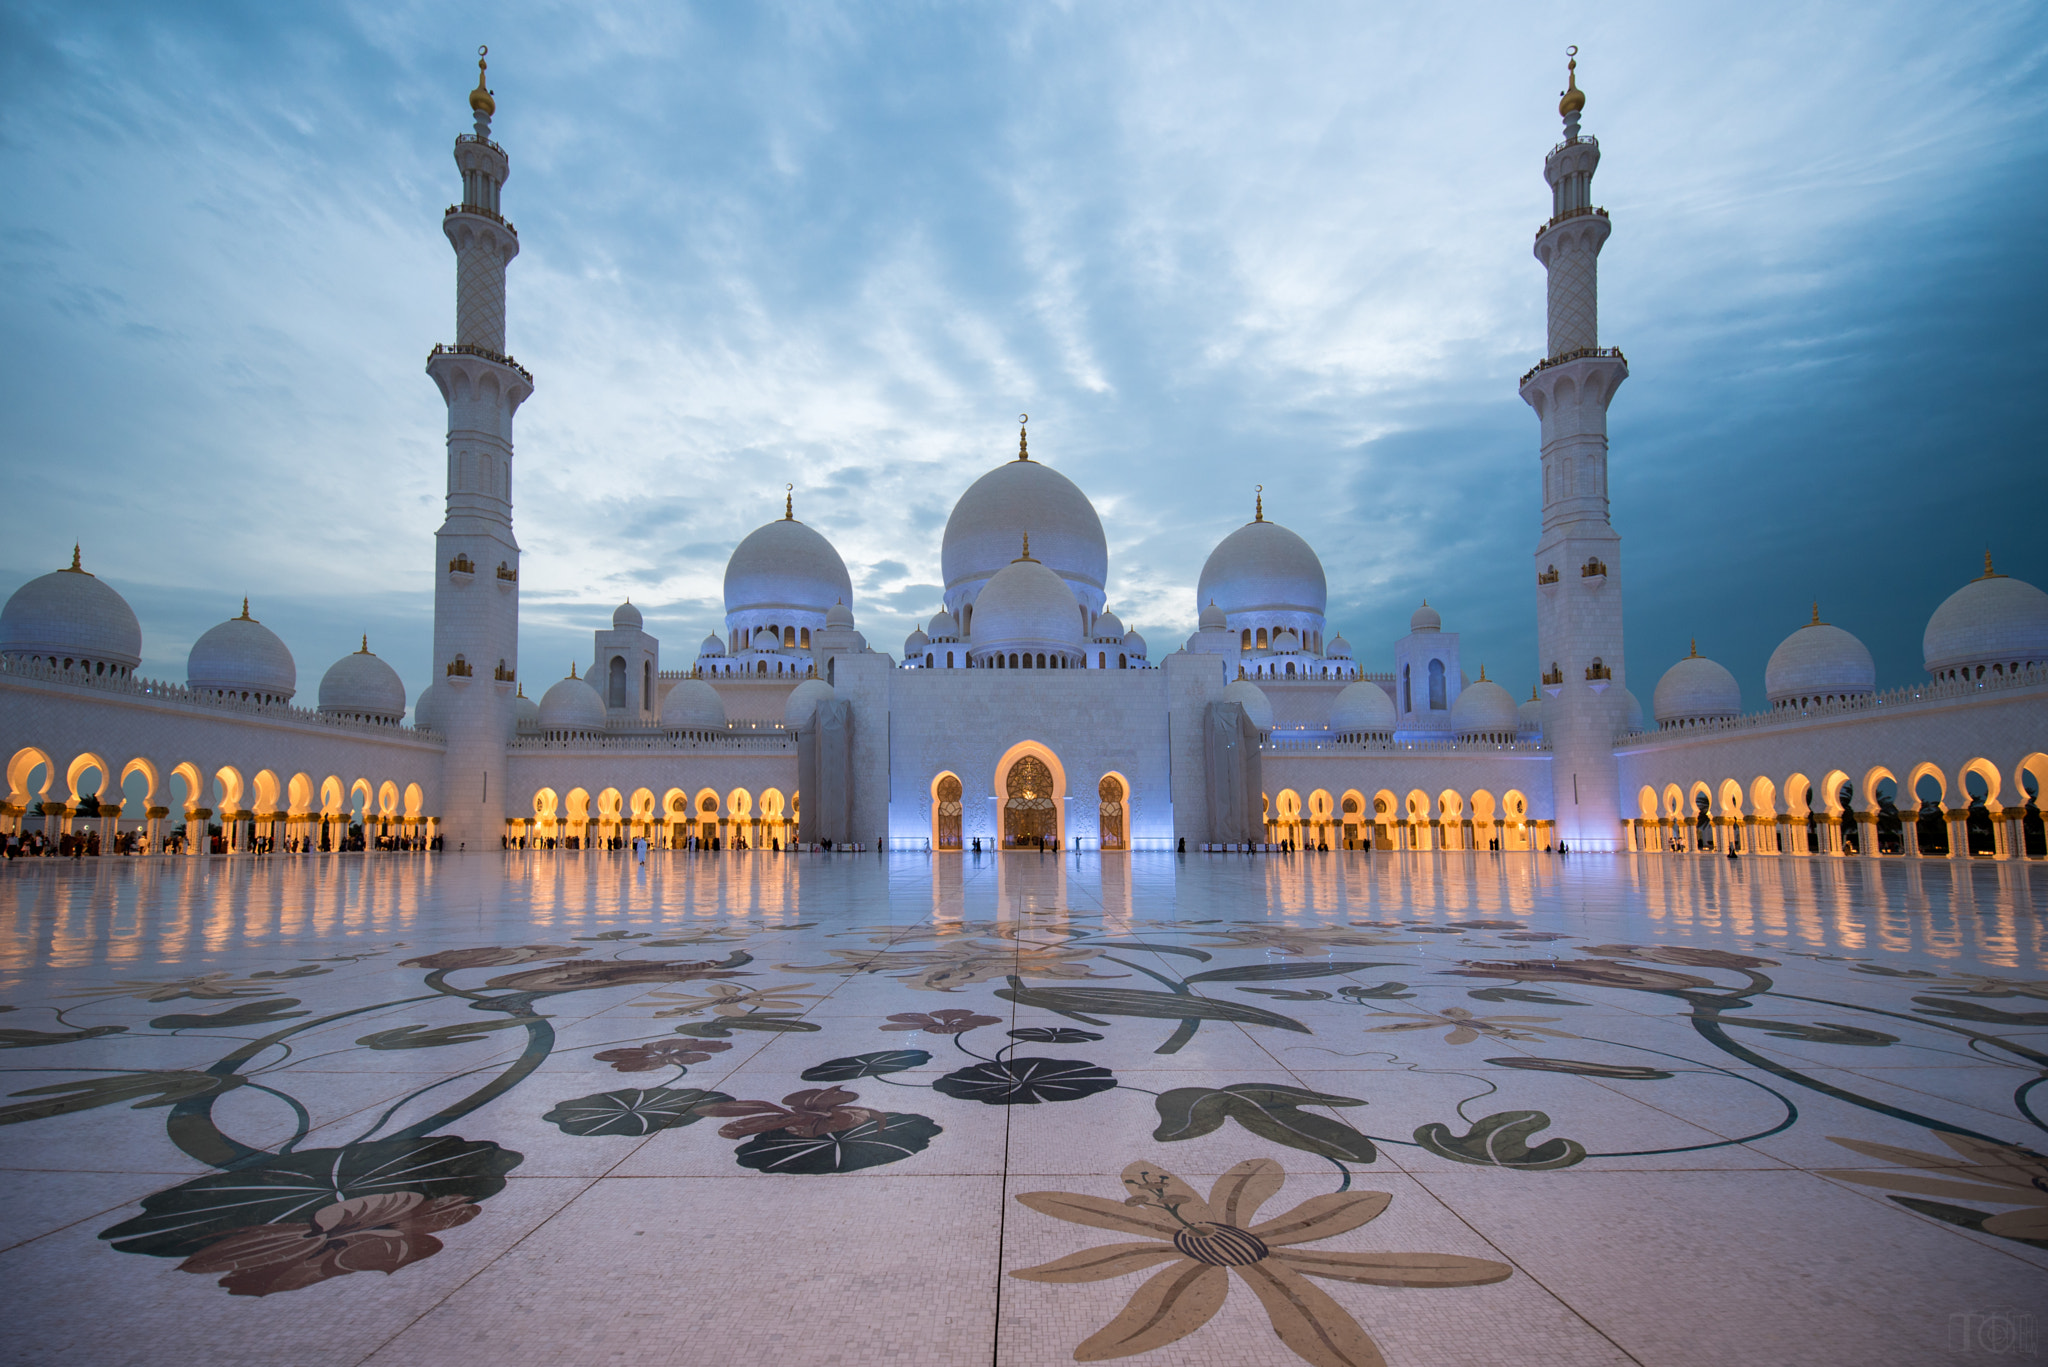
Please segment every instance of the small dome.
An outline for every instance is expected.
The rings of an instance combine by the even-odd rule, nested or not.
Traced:
[[[296,666],[288,649],[276,635],[249,614],[245,598],[242,615],[211,628],[196,641],[188,656],[188,685],[196,690],[288,701],[296,691]]]
[[[443,683],[437,681],[429,685],[413,702],[413,724],[415,728],[439,733],[444,731],[444,721],[439,715],[440,706],[446,699],[450,691]]]
[[[1622,699],[1624,706],[1624,729],[1629,732],[1641,732],[1645,730],[1645,715],[1639,699],[1629,689],[1622,689]]]
[[[664,699],[661,710],[661,725],[668,729],[701,730],[724,730],[728,723],[726,709],[721,697],[712,685],[700,679],[684,679],[675,684]]]
[[[1125,633],[1122,640],[1122,646],[1127,654],[1134,654],[1141,657],[1146,655],[1148,649],[1145,638],[1133,627]]]
[[[971,642],[976,650],[1029,646],[1035,650],[1062,650],[1080,645],[1082,637],[1081,618],[1071,589],[1047,566],[1033,559],[1017,558],[987,581],[976,598]]]
[[[1462,688],[1451,709],[1452,728],[1461,736],[1513,736],[1520,728],[1520,717],[1514,699],[1501,685],[1485,678],[1483,672],[1480,679]]]
[[[588,682],[572,675],[551,685],[538,704],[538,718],[540,729],[545,732],[601,732],[605,729],[606,709],[603,701]]]
[[[362,650],[340,658],[323,676],[318,689],[318,710],[325,714],[339,716],[365,716],[387,721],[400,721],[405,713],[406,691],[395,669],[368,650],[365,637]]]
[[[540,729],[539,703],[525,696],[523,690],[515,697],[512,730],[514,735],[534,733]]]
[[[854,594],[844,562],[828,540],[801,522],[788,517],[759,527],[740,542],[726,566],[724,596],[728,614],[759,609],[822,612],[834,601],[849,601]]]
[[[1121,640],[1126,628],[1114,612],[1105,610],[1097,619],[1091,630],[1091,637],[1100,640]]]
[[[833,687],[822,680],[811,679],[798,684],[786,699],[784,711],[784,726],[792,730],[801,730],[809,725],[819,704],[837,697]]]
[[[700,644],[698,658],[713,657],[722,657],[726,654],[724,643],[718,635],[714,633],[707,635]]]
[[[855,626],[855,616],[843,597],[839,598],[826,612],[826,624],[828,628],[851,629]]]
[[[930,644],[930,639],[922,629],[913,629],[912,633],[905,639],[903,655],[907,658],[924,653]]]
[[[1302,648],[1301,638],[1298,632],[1291,629],[1284,629],[1273,634],[1271,650],[1275,653],[1299,653]]]
[[[950,514],[942,537],[941,562],[947,602],[956,608],[964,601],[973,601],[976,626],[982,610],[978,593],[1013,561],[1022,536],[1028,534],[1037,546],[1035,553],[1055,576],[1070,583],[1069,596],[1074,602],[1100,607],[1107,575],[1107,543],[1099,516],[1081,489],[1055,470],[1032,459],[1008,460],[980,477],[963,493]]]
[[[1343,635],[1339,634],[1329,639],[1326,644],[1325,657],[1333,659],[1353,659],[1353,651]]]
[[[1430,607],[1425,599],[1420,607],[1410,617],[1410,632],[1441,631],[1442,617],[1437,611]]]
[[[1766,668],[1765,683],[1767,700],[1774,705],[1805,700],[1822,701],[1838,698],[1867,695],[1875,692],[1875,664],[1869,651],[1854,635],[1840,628],[1820,621],[1817,604],[1812,621],[1787,637],[1772,654]]]
[[[1740,685],[1728,670],[1714,661],[1699,656],[1695,653],[1691,657],[1679,661],[1666,672],[1653,692],[1653,707],[1659,726],[1739,716],[1741,709]]]
[[[1393,699],[1378,684],[1367,681],[1359,681],[1348,685],[1338,693],[1332,704],[1329,724],[1332,731],[1341,736],[1364,734],[1371,735],[1390,735],[1398,723]]]
[[[1540,699],[1532,691],[1532,697],[1518,705],[1518,735],[1540,740],[1543,729],[1542,706]],[[1637,716],[1640,717],[1640,707],[1637,703]]]
[[[1260,688],[1248,680],[1240,679],[1229,683],[1222,694],[1222,701],[1239,703],[1256,729],[1263,733],[1271,730],[1274,724],[1274,713],[1270,701]]]
[[[38,577],[19,587],[0,610],[0,653],[83,661],[131,670],[140,663],[141,631],[133,610],[116,591],[82,567],[76,547],[71,567]]]
[[[1994,572],[1987,554],[1985,575],[1963,586],[1940,605],[1929,620],[1922,640],[1925,669],[1937,676],[1953,671],[1969,670],[1974,677],[1977,666],[2025,669],[2048,661],[2048,595],[2029,583]]]
[[[957,640],[959,635],[958,625],[951,613],[941,609],[931,619],[925,630],[929,638],[943,640]]]
[[[749,648],[755,651],[779,651],[782,647],[782,635],[766,626],[754,630],[749,639]]]
[[[1239,528],[1219,543],[1206,560],[1198,580],[1198,601],[1218,602],[1226,614],[1292,612],[1323,616],[1327,607],[1327,581],[1322,564],[1309,544],[1295,533],[1277,523],[1260,519]]]
[[[643,625],[643,614],[628,599],[614,611],[612,619],[614,629],[641,629]]]
[[[1210,603],[1201,609],[1198,619],[1198,629],[1205,631],[1219,631],[1228,629],[1227,613],[1211,599]]]

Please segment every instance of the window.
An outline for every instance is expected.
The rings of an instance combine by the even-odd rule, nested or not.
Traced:
[[[1098,669],[1106,669],[1106,652],[1098,652]]]
[[[797,628],[791,626],[783,628],[782,636],[784,648],[795,648],[797,644]]]
[[[811,643],[809,627],[801,628],[799,644],[800,648],[809,648]]]
[[[1445,710],[1448,706],[1446,690],[1445,668],[1441,660],[1431,660],[1428,667],[1429,679],[1429,706],[1431,710]]]
[[[1241,645],[1241,650],[1246,651],[1252,649],[1252,632],[1248,627],[1242,630]]]
[[[608,672],[608,706],[614,709],[622,710],[627,706],[626,691],[626,666],[622,656],[614,656],[609,663]]]
[[[1403,664],[1401,672],[1401,711],[1406,712],[1413,712],[1413,708],[1410,672],[1410,666]]]
[[[1018,668],[1018,657],[1014,652],[1008,655],[1008,667],[1013,669]]]
[[[935,662],[935,657],[933,653],[927,653],[925,660],[925,664],[927,668],[933,667]]]
[[[1127,660],[1127,655],[1119,653],[1119,668],[1124,669],[1128,667]]]
[[[651,709],[652,689],[652,674],[651,661],[643,661],[643,671],[641,709],[645,711]]]
[[[948,650],[947,655],[947,668],[952,669],[955,663],[954,652]]]
[[[1259,649],[1267,649],[1269,645],[1268,629],[1264,627],[1257,628],[1256,639],[1256,644]]]

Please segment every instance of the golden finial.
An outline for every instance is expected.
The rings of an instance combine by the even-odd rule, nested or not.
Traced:
[[[1824,624],[1819,615],[1817,599],[1813,604],[1812,613],[1812,618],[1808,626],[1818,626]]]
[[[1022,413],[1020,418],[1019,461],[1029,461],[1027,436],[1025,428],[1028,423],[1028,413]]]
[[[1480,682],[1490,681],[1487,678],[1485,665],[1482,662],[1481,671],[1479,678]]]
[[[487,45],[480,45],[478,50],[479,58],[479,78],[477,86],[470,94],[469,103],[473,110],[487,117],[495,113],[495,103],[492,95],[485,83]]]
[[[793,484],[786,484],[785,511],[785,520],[793,520]]]
[[[1029,552],[1029,540],[1028,531],[1024,531],[1022,541],[1022,552],[1017,563],[1026,562],[1035,562]]]
[[[576,667],[576,662],[572,658],[571,667],[570,678],[573,679],[577,678]]]
[[[1577,46],[1568,47],[1568,89],[1560,94],[1559,114],[1567,116],[1583,110],[1585,103],[1585,94],[1576,86],[1575,75]]]
[[[366,655],[370,653],[367,644],[367,637],[365,633],[362,638],[361,648],[358,653]]]
[[[243,620],[254,621],[250,614],[248,597],[245,595],[242,605],[242,610],[240,616],[237,620]]]
[[[1696,638],[1693,638],[1691,642],[1689,658],[1698,658]]]
[[[90,573],[82,569],[80,546],[75,542],[72,562],[68,568],[68,572],[90,575]]]
[[[517,696],[520,698],[524,698],[523,685],[523,681],[517,685]]]
[[[1998,574],[1993,567],[1992,554],[1987,547],[1984,557],[1985,568],[1982,577],[1986,579],[2003,576]]]
[[[1531,691],[1530,702],[1536,702],[1540,701],[1537,686],[1532,684]]]
[[[1256,484],[1255,489],[1255,521],[1263,522],[1263,500],[1262,496],[1263,484]]]

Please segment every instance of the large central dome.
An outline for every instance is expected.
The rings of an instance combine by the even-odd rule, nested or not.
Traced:
[[[1029,535],[1033,556],[1063,580],[1075,598],[1092,616],[1101,612],[1106,604],[1107,546],[1102,524],[1093,506],[1077,486],[1053,469],[1024,457],[995,468],[976,481],[958,500],[947,523],[941,548],[946,609],[958,615],[962,606],[975,600],[984,584],[1016,559],[1024,536]]]
[[[1197,601],[1204,604],[1214,601],[1229,615],[1234,626],[1243,614],[1298,614],[1320,619],[1327,611],[1327,583],[1322,563],[1307,542],[1287,528],[1262,518],[1238,528],[1217,545],[1203,566],[1198,583]]]
[[[853,591],[846,565],[830,542],[816,531],[789,516],[758,528],[741,541],[729,560],[724,579],[725,604],[728,615],[748,611],[785,612],[792,610],[821,617],[835,602],[852,602]]]

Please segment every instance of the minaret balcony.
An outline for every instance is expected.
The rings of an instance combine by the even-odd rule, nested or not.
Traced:
[[[475,357],[509,368],[520,376],[530,388],[533,382],[533,376],[510,355],[470,344],[436,344],[430,352],[428,360],[430,368],[436,357],[449,356],[460,356]]]
[[[1609,212],[1603,207],[1586,206],[1568,210],[1553,217],[1535,230],[1535,236],[1540,238],[1544,233],[1569,220],[1591,215],[1604,220],[1609,219]]]
[[[1522,376],[1519,385],[1526,386],[1534,378],[1547,370],[1573,362],[1589,360],[1612,360],[1621,362],[1625,373],[1627,365],[1626,358],[1620,347],[1594,347],[1577,348],[1540,361]]]
[[[480,206],[463,204],[449,206],[444,212],[444,218],[456,215],[472,215],[489,220],[503,227],[516,237],[516,226],[500,214]]]

